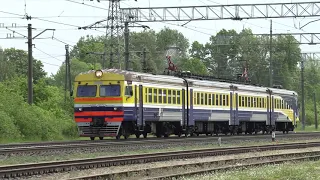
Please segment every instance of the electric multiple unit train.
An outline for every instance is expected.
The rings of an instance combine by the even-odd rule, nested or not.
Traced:
[[[138,139],[142,134],[145,139],[149,133],[159,137],[167,137],[171,135],[197,135],[201,134],[212,135],[217,134],[264,133],[270,133],[274,131],[281,131],[285,133],[293,131],[298,121],[297,92],[276,88],[270,88],[241,84],[198,79],[187,76],[181,76],[157,75],[127,71],[116,69],[108,69],[104,70],[91,70],[76,76],[74,84],[74,117],[78,127],[80,136],[89,137],[93,140],[98,136],[101,140],[105,137],[114,137],[118,139],[122,136],[126,139],[131,135],[135,135]]]

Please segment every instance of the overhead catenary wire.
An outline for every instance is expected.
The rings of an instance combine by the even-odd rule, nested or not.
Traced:
[[[53,56],[48,53],[47,53],[36,47],[34,47],[35,49],[53,58],[54,59],[55,59],[61,62],[65,62],[64,61],[57,58]]]

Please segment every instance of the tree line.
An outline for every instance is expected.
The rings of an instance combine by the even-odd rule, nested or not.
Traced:
[[[248,77],[251,83],[267,86],[269,85],[269,67],[271,58],[273,66],[273,80],[274,84],[283,86],[283,88],[294,90],[301,94],[300,87],[300,70],[301,50],[297,41],[293,36],[275,36],[270,50],[270,36],[255,36],[250,29],[245,29],[238,33],[234,30],[227,30],[223,29],[215,35],[211,36],[207,43],[191,42],[179,31],[165,27],[159,32],[148,30],[140,32],[131,32],[129,41],[130,57],[130,69],[140,72],[146,70],[151,73],[162,74],[168,64],[165,57],[168,53],[168,48],[173,46],[180,48],[170,53],[173,61],[179,70],[186,71],[201,75],[208,75],[226,79],[237,79],[238,75],[243,73],[245,66],[248,70]],[[65,71],[65,64],[62,64],[56,74],[48,75],[43,69],[43,65],[40,60],[34,59],[34,106],[27,106],[27,70],[28,59],[27,52],[15,48],[0,49],[0,137],[0,141],[7,140],[29,140],[33,139],[48,140],[77,137],[77,130],[73,118],[73,100],[68,96],[66,103],[64,97]],[[98,69],[102,67],[102,57],[87,53],[92,52],[104,52],[104,44],[110,42],[103,36],[87,36],[80,39],[70,52],[71,62],[71,81],[78,73],[93,69]],[[314,93],[320,96],[320,67],[317,59],[308,59],[305,63],[305,82],[307,123],[312,124],[314,120],[312,98]],[[146,48],[146,67],[143,67],[141,51]],[[124,48],[120,47],[121,67],[124,67]],[[106,68],[109,68],[109,56],[107,56]]]

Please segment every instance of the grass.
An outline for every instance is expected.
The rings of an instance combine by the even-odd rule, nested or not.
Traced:
[[[258,141],[240,142],[234,143],[222,142],[221,147],[215,141],[210,145],[205,145],[183,146],[171,147],[159,149],[147,149],[147,148],[139,150],[118,151],[118,152],[113,151],[111,152],[72,152],[68,153],[52,154],[49,153],[41,156],[39,155],[28,156],[30,155],[22,156],[16,156],[8,157],[0,156],[0,165],[24,164],[25,163],[33,163],[49,161],[53,161],[70,160],[74,159],[93,158],[107,156],[128,155],[148,153],[165,152],[175,151],[190,150],[197,149],[212,148],[232,147],[262,145],[274,144],[283,143],[306,142],[308,140],[283,140],[275,142],[265,141]],[[311,141],[317,141],[320,139],[314,139]]]
[[[311,125],[305,126],[305,128],[306,129],[302,130],[302,126],[303,125],[299,124],[297,130],[296,128],[296,132],[320,132],[320,126],[319,124],[318,129],[315,129],[315,125]]]
[[[309,161],[305,162],[291,163],[286,163],[278,165],[269,165],[261,167],[251,168],[246,169],[242,170],[237,170],[224,172],[220,172],[212,174],[202,175],[195,176],[182,178],[182,179],[187,180],[195,179],[200,180],[207,180],[211,179],[218,180],[230,180],[228,179],[237,180],[258,180],[256,179],[263,180],[292,180],[315,180],[319,179],[320,175],[320,161]]]

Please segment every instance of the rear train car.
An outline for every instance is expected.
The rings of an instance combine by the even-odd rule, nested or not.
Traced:
[[[146,139],[148,133],[152,133],[158,137],[167,137],[172,134],[179,135],[197,135],[202,134],[211,135],[221,133],[225,134],[256,133],[260,132],[267,133],[274,131],[281,131],[285,133],[293,131],[298,119],[297,92],[288,90],[214,81],[199,80],[185,76],[180,77],[133,72],[114,69],[90,71],[78,75],[75,79],[74,89],[75,119],[79,129],[80,136],[88,137],[92,139],[112,136],[118,138],[122,135],[125,139],[134,134],[138,139],[142,134]]]

